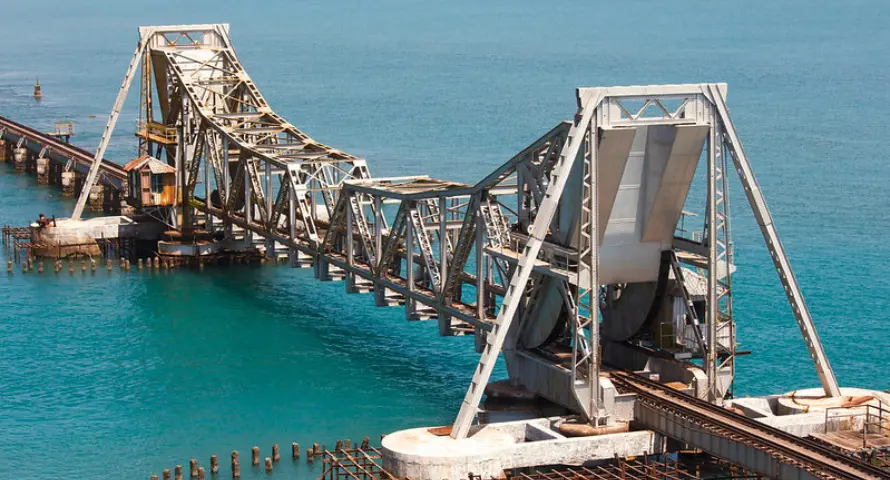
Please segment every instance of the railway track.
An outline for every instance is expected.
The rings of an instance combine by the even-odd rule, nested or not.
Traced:
[[[48,147],[59,153],[63,157],[68,158],[88,168],[92,163],[94,155],[88,151],[71,144],[62,141],[35,129],[19,123],[2,116],[0,116],[0,129],[4,128],[14,135],[19,137],[23,136],[33,141]],[[121,166],[114,162],[102,159],[102,171],[107,175],[113,176],[118,180],[122,182],[126,181],[127,175]]]
[[[782,463],[795,465],[807,471],[817,478],[848,479],[890,479],[890,473],[825,445],[815,440],[796,436],[678,391],[656,382],[638,376],[629,372],[612,372],[611,379],[620,389],[636,394],[639,400],[653,407],[674,413],[694,422],[699,426],[719,436],[728,437],[769,454]],[[759,472],[766,475],[770,472]]]

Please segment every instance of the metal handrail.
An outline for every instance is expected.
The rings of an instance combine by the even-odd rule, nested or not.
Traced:
[[[828,433],[828,428],[829,412],[833,410],[848,409],[859,409],[864,408],[864,411],[852,412],[845,415],[835,415],[830,417],[834,419],[864,417],[862,432],[862,448],[867,450],[867,436],[871,431],[870,427],[874,426],[878,427],[877,435],[883,435],[886,430],[886,435],[890,437],[890,426],[884,426],[884,419],[890,420],[890,408],[885,407],[882,401],[878,399],[878,405],[873,405],[868,403],[852,406],[847,406],[827,407],[825,410],[825,417],[823,433]],[[871,413],[872,409],[878,410],[876,414]],[[877,421],[873,422],[871,417],[876,417]]]

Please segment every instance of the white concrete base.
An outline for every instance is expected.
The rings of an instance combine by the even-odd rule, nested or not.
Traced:
[[[212,255],[223,251],[223,246],[222,242],[199,241],[194,243],[184,243],[164,241],[158,241],[158,254],[165,256],[176,256],[191,257]]]
[[[467,479],[469,473],[490,477],[500,477],[505,469],[557,464],[574,465],[627,456],[641,455],[645,452],[661,453],[663,446],[663,436],[650,431],[640,431],[587,437],[567,438],[550,428],[555,419],[540,419],[490,424],[475,428],[471,436],[462,440],[455,440],[448,436],[433,435],[427,427],[399,431],[386,436],[382,442],[384,456],[383,468],[399,477],[409,477],[415,480]]]
[[[869,403],[877,407],[878,402],[890,403],[890,395],[883,393],[865,389],[847,387],[841,389],[841,397],[826,397],[822,388],[812,388],[793,391],[777,398],[777,415],[786,415],[813,412],[823,412],[828,408],[843,406],[852,407],[862,403]]]
[[[40,227],[36,222],[30,225],[31,229],[32,243],[43,246],[34,250],[35,255],[52,257],[57,256],[65,256],[73,254],[96,255],[102,254],[95,239],[112,239],[119,238],[121,230],[134,222],[130,219],[122,216],[106,216],[79,220],[63,219],[56,219],[55,226],[51,224],[45,227]]]
[[[740,410],[748,417],[800,437],[813,434],[847,430],[861,430],[862,417],[866,409],[861,405],[869,404],[876,407],[880,401],[886,406],[890,401],[890,394],[860,388],[841,388],[842,396],[834,398],[826,397],[820,387],[799,390],[782,395],[775,395],[762,397],[740,398],[729,401],[727,405]]]

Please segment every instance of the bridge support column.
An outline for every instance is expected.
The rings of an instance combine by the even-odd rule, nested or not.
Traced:
[[[36,160],[36,172],[38,183],[43,184],[48,184],[50,176],[50,162],[48,158],[43,157]]]
[[[375,306],[382,307],[396,306],[404,304],[405,302],[404,296],[396,292],[381,285],[377,284],[374,287]]]
[[[27,148],[21,147],[14,149],[14,164],[16,171],[22,172],[25,170],[28,152]]]
[[[64,196],[73,196],[74,194],[76,179],[76,173],[73,171],[62,171],[60,175],[61,179],[62,192]]]
[[[94,211],[103,211],[104,209],[105,198],[104,197],[104,187],[101,185],[95,185],[90,188],[89,197],[90,210]]]
[[[306,254],[295,248],[290,247],[288,251],[288,259],[291,267],[296,268],[307,268],[311,267],[313,263],[311,256]]]
[[[321,281],[339,281],[345,279],[345,274],[344,270],[331,264],[328,262],[324,261],[322,256],[317,256],[315,264],[315,277]]]

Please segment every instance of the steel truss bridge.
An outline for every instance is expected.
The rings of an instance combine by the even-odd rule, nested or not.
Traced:
[[[295,266],[311,266],[320,280],[345,280],[347,293],[371,292],[379,306],[404,305],[407,319],[436,319],[441,336],[473,334],[481,356],[450,434],[457,439],[467,437],[499,353],[504,354],[511,382],[578,413],[595,425],[615,422],[613,384],[602,372],[602,357],[621,344],[652,357],[699,358],[684,363],[692,394],[716,404],[730,394],[736,350],[732,312],[732,256],[728,182],[734,171],[742,185],[827,395],[839,395],[838,386],[728,110],[724,83],[576,89],[578,110],[477,183],[463,184],[424,177],[373,178],[366,161],[314,140],[273,111],[236,56],[225,24],[140,28],[140,38],[95,157],[101,159],[131,84],[138,78],[140,86],[140,151],[176,166],[178,201],[174,216],[181,231],[210,230],[251,247],[256,239],[265,243],[267,255],[286,250]],[[706,203],[700,233],[678,233],[695,173],[702,162]],[[654,325],[671,331],[668,341],[653,334]],[[82,197],[73,216],[78,219],[85,202]],[[92,168],[87,184],[94,182],[98,168]]]

